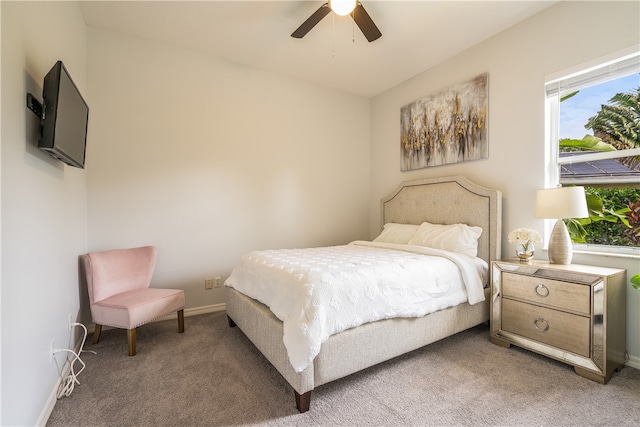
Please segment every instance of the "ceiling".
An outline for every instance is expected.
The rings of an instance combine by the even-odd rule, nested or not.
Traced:
[[[325,2],[323,1],[262,1],[85,1],[80,3],[82,13],[88,25],[207,54],[232,62],[366,97],[374,96],[553,5],[555,1],[504,0],[500,1],[396,1],[362,0],[363,5],[382,33],[382,38],[369,43],[349,16],[343,17],[329,14],[301,40],[289,35]]]

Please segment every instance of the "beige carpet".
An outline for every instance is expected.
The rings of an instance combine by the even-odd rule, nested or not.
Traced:
[[[487,325],[482,325],[393,360],[319,388],[313,392],[310,411],[300,415],[295,408],[293,391],[278,373],[258,352],[238,328],[228,328],[225,312],[221,312],[185,318],[185,334],[177,334],[177,321],[158,322],[138,328],[138,355],[127,357],[125,330],[105,330],[99,344],[84,346],[98,354],[84,353],[82,358],[87,364],[72,395],[58,400],[47,426],[184,426],[227,425],[309,426],[460,425],[607,426],[640,425],[640,371],[627,367],[615,374],[609,384],[601,385],[575,375],[572,367],[518,348],[504,349],[489,343]]]

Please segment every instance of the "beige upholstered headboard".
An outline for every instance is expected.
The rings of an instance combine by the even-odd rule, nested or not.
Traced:
[[[483,232],[478,241],[478,256],[488,262],[501,258],[501,222],[502,196],[500,191],[488,189],[475,184],[462,176],[449,176],[451,177],[431,178],[403,182],[395,191],[381,200],[381,213],[382,225],[391,222],[418,225],[425,221],[436,224],[449,224],[462,223],[483,228]]]

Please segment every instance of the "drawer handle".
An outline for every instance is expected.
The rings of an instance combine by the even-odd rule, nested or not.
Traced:
[[[548,296],[549,294],[549,290],[546,286],[542,284],[538,284],[535,288],[534,291],[538,296],[543,297],[543,298]]]
[[[547,321],[542,318],[538,318],[534,320],[534,325],[537,330],[541,332],[545,332],[549,329],[549,325]]]

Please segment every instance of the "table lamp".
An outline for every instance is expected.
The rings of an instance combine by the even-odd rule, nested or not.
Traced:
[[[585,218],[589,216],[584,188],[580,186],[572,186],[568,187],[561,187],[549,189],[538,190],[536,196],[536,218],[557,219],[556,223],[551,234],[548,247],[549,261],[554,264],[571,264],[572,256],[572,242],[563,219],[568,218]]]

